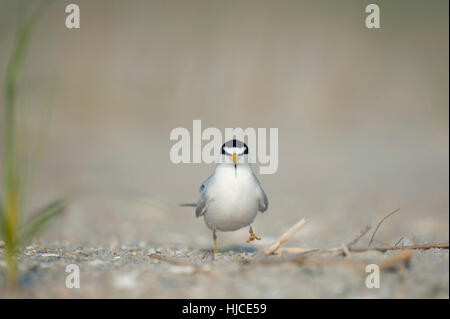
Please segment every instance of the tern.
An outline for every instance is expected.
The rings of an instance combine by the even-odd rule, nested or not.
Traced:
[[[260,239],[253,231],[251,225],[259,212],[264,213],[268,207],[268,199],[259,181],[253,171],[249,159],[249,153],[247,145],[241,141],[234,139],[228,141],[222,145],[218,162],[213,173],[201,184],[199,191],[200,195],[197,204],[180,204],[183,206],[196,206],[196,217],[203,217],[208,228],[212,230],[215,252],[218,253],[217,239],[216,232],[235,231],[244,227],[249,226],[249,230],[250,236],[247,242]]]

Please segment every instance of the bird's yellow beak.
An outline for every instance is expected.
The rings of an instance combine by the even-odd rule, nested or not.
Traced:
[[[236,164],[237,160],[237,154],[235,153],[233,153],[232,160],[233,158],[233,163]]]

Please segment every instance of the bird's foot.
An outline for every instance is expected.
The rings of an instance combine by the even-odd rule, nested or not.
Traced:
[[[252,227],[250,227],[249,232],[250,235],[248,241],[247,239],[247,243],[249,243],[254,240],[261,240],[261,238],[257,236],[255,236],[257,235],[253,232]]]

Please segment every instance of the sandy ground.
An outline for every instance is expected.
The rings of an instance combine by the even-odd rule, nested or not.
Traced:
[[[28,247],[20,256],[22,291],[12,294],[2,289],[0,293],[1,298],[17,297],[36,298],[93,298],[97,297],[112,298],[448,298],[449,286],[449,257],[448,250],[433,249],[426,251],[415,251],[409,267],[406,271],[382,271],[380,278],[380,288],[369,289],[365,286],[366,274],[350,269],[336,267],[305,265],[290,263],[272,265],[247,264],[243,261],[254,260],[257,253],[241,247],[219,253],[214,260],[212,253],[186,248],[175,249],[150,247],[144,244],[118,247],[114,249],[97,246],[75,246],[59,244],[41,244]],[[65,272],[68,264],[77,264],[80,270],[80,288],[67,289],[64,282],[69,274]],[[351,259],[374,263],[394,253],[369,252],[350,257]],[[198,269],[182,264],[178,265],[148,257],[149,254],[168,257],[181,261],[197,265]],[[4,262],[0,261],[0,267],[4,269]],[[2,285],[5,278],[1,277]]]
[[[32,244],[24,249],[19,256],[22,289],[14,295],[4,289],[0,289],[0,297],[61,298],[331,298],[449,298],[449,251],[445,249],[434,249],[414,252],[408,268],[397,267],[390,271],[381,271],[380,289],[368,289],[365,284],[367,273],[348,268],[289,263],[273,264],[254,264],[246,262],[259,260],[261,253],[292,225],[270,213],[258,216],[254,225],[255,232],[263,238],[259,241],[246,244],[248,236],[247,229],[229,233],[218,233],[219,254],[214,258],[212,252],[213,245],[211,235],[201,219],[195,219],[191,208],[180,208],[174,205],[159,206],[155,203],[142,205],[142,212],[134,205],[113,201],[110,205],[118,210],[110,211],[96,199],[74,205]],[[337,247],[354,239],[365,226],[348,228],[340,224],[341,232],[329,230],[337,225],[326,226],[326,221],[312,217],[283,247]],[[402,228],[401,211],[384,221],[376,234],[373,246],[422,244],[428,241],[408,236],[409,232]],[[321,257],[361,261],[366,264],[377,263],[397,252],[373,252],[353,253],[349,258],[335,254],[326,254]],[[80,272],[80,289],[66,289],[66,267],[71,264],[79,265]],[[353,247],[367,247],[373,228]],[[104,214],[93,214],[85,207],[103,207]],[[148,255],[172,258],[181,264],[158,260]],[[1,270],[0,285],[4,287],[4,272]],[[5,264],[2,256],[0,260],[0,269],[4,270]],[[449,242],[443,237],[434,242]],[[128,207],[127,218],[121,213]]]

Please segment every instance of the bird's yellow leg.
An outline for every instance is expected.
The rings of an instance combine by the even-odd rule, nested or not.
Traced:
[[[213,231],[213,238],[215,250],[216,255],[219,251],[218,250],[217,242],[217,239],[215,231],[215,228]]]
[[[250,226],[249,232],[250,236],[248,240],[247,239],[247,243],[248,243],[254,240],[260,240],[261,238],[257,236],[256,235],[253,231],[252,227]]]

